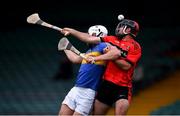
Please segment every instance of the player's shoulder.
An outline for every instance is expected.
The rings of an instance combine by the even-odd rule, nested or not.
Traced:
[[[106,36],[103,38],[114,39],[118,39],[118,37],[117,36],[109,35],[110,36]]]
[[[107,42],[119,39],[115,36],[113,36],[109,35],[111,36],[106,36],[102,38],[101,37],[102,42]]]
[[[109,45],[109,43],[107,42],[100,42],[100,44],[99,42],[97,46],[101,47],[99,46],[104,47],[105,47]]]
[[[124,44],[124,46],[128,46],[127,49],[128,47],[128,51],[134,54],[137,54],[141,53],[141,47],[139,43],[133,39],[132,40],[126,41],[121,41],[121,44]]]
[[[136,49],[141,49],[141,46],[140,45],[136,40],[132,39],[131,40],[125,41],[121,41],[121,43],[123,43],[131,47],[138,48]]]

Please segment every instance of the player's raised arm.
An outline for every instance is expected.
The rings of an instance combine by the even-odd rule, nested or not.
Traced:
[[[77,30],[70,28],[63,28],[61,32],[65,34],[65,36],[70,35],[71,35],[84,42],[89,43],[97,44],[98,43],[101,41],[100,38],[101,37],[96,37],[92,36],[87,33],[81,32]]]
[[[64,50],[65,53],[69,60],[73,63],[81,63],[82,61],[82,57],[81,57],[73,52],[69,50]]]

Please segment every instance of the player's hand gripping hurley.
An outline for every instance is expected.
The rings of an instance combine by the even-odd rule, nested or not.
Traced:
[[[62,34],[67,35],[68,35],[69,32],[62,32],[63,29],[61,28],[48,23],[40,19],[39,14],[37,13],[35,13],[27,17],[27,22],[31,24],[35,24],[50,28],[61,32]],[[84,59],[88,59],[87,58],[84,54],[80,52],[70,43],[66,37],[62,37],[64,38],[60,39],[58,46],[58,50],[70,50],[80,56]]]
[[[47,27],[61,32],[62,34],[67,35],[68,35],[68,32],[64,32],[63,34],[62,29],[62,28],[55,26],[44,21],[40,19],[39,14],[37,13],[35,13],[27,17],[27,22],[31,24],[35,24]]]

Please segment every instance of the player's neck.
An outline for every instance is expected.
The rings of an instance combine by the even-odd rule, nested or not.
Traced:
[[[124,41],[133,40],[134,38],[130,35],[126,35],[123,39]]]

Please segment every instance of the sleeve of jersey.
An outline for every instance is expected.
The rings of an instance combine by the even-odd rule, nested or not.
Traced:
[[[109,42],[109,36],[104,36],[106,37],[100,37],[102,43],[103,42]]]
[[[124,59],[128,62],[133,65],[137,63],[141,56],[141,48],[135,48],[134,46],[130,46],[133,47],[129,49],[128,52],[126,59],[125,57]]]
[[[99,45],[99,49],[102,54],[103,54],[104,50],[107,46],[107,44],[103,42]]]

